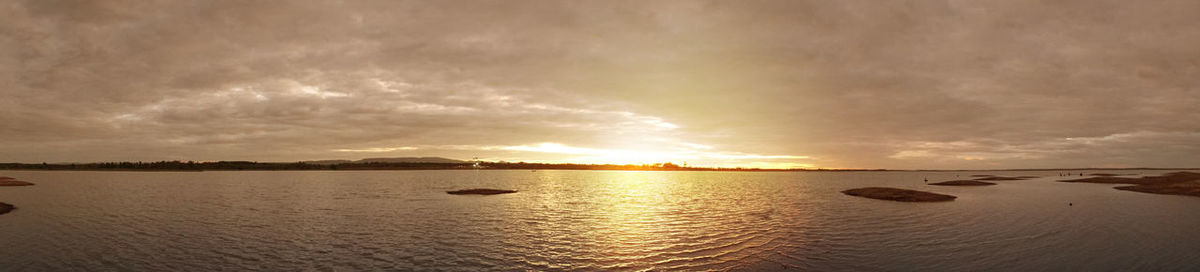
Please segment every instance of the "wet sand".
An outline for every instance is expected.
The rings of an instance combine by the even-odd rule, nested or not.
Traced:
[[[1154,176],[1138,178],[1130,178],[1110,176],[1100,176],[1088,178],[1068,180],[1058,180],[1062,182],[1077,183],[1075,182],[1088,183],[1111,184],[1133,184],[1129,186],[1122,186],[1114,187],[1115,189],[1122,190],[1158,194],[1183,195],[1200,197],[1200,173],[1190,172],[1175,172],[1158,176]]]
[[[929,185],[952,186],[981,186],[996,185],[996,183],[986,182],[974,180],[953,180],[951,181],[947,181],[934,183],[930,183]]]
[[[878,187],[866,187],[847,190],[841,192],[848,195],[875,199],[908,202],[931,202],[952,201],[958,197],[955,196],[927,192],[894,188]]]

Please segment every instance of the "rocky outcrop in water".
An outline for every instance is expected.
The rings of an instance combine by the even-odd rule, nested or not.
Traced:
[[[932,202],[951,201],[957,198],[956,196],[940,194],[928,192],[895,188],[877,187],[866,187],[847,190],[842,191],[843,194],[854,196],[876,199],[906,202]]]
[[[1200,197],[1200,173],[1190,172],[1176,172],[1158,176],[1153,176],[1138,178],[1132,178],[1109,176],[1101,176],[1088,178],[1068,180],[1060,180],[1060,182],[1081,183],[1120,184],[1133,184],[1130,186],[1119,186],[1114,188],[1120,190],[1159,194],[1183,195]]]
[[[489,189],[466,189],[462,190],[447,191],[446,193],[454,195],[491,195],[512,193],[516,193],[518,191],[513,190]]]
[[[951,181],[947,181],[934,183],[930,183],[929,185],[952,186],[981,186],[996,185],[996,183],[986,182],[974,180],[953,180]]]

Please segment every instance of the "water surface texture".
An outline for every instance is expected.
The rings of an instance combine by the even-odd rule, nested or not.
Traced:
[[[0,188],[0,201],[17,205],[17,211],[0,216],[0,270],[141,270],[145,271],[280,270],[705,270],[1003,270],[1028,271],[1121,270],[1200,271],[1200,198],[1112,190],[1115,185],[1058,183],[1058,172],[700,172],[549,171],[460,171],[220,172],[70,172],[0,171],[0,175],[38,183],[36,187]],[[957,195],[957,201],[938,203],[901,203],[845,196],[838,191],[865,186],[886,186]],[[923,183],[963,178],[973,174],[1034,175],[1044,178],[1019,181],[996,181],[996,186],[974,187],[927,186]],[[520,193],[488,196],[447,195],[444,191],[477,187],[516,189]],[[1156,175],[1162,171],[1118,171]]]

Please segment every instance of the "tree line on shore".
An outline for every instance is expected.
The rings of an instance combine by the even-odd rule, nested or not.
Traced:
[[[227,170],[438,170],[461,169],[478,169],[571,170],[604,170],[681,171],[789,171],[784,169],[732,168],[687,167],[668,162],[636,165],[594,164],[571,164],[508,162],[483,162],[443,163],[421,162],[351,162],[331,164],[325,164],[302,162],[276,162],[230,161],[199,162],[193,161],[165,161],[143,162],[133,162],[64,163],[0,163],[0,169],[17,170],[103,170],[126,171],[186,171]]]

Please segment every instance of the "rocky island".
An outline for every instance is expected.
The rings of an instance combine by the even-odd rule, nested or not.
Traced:
[[[454,195],[491,195],[512,193],[516,193],[518,191],[513,190],[489,189],[466,189],[462,190],[447,191],[446,193]]]
[[[928,192],[903,189],[880,187],[866,187],[847,190],[841,192],[848,195],[875,199],[896,201],[905,202],[932,202],[951,201],[957,198],[956,196],[940,194]]]
[[[34,185],[33,183],[17,180],[13,178],[9,177],[0,177],[0,186],[27,186]]]
[[[947,181],[934,183],[930,183],[929,185],[952,186],[981,186],[996,185],[996,183],[987,182],[974,180],[953,180],[951,181]]]
[[[1060,180],[1060,182],[1080,183],[1121,184],[1133,184],[1129,186],[1119,186],[1114,188],[1120,190],[1159,194],[1183,195],[1200,197],[1200,173],[1190,172],[1175,172],[1157,176],[1152,176],[1137,178],[1131,178],[1111,176],[1100,176],[1088,178],[1068,180]]]

